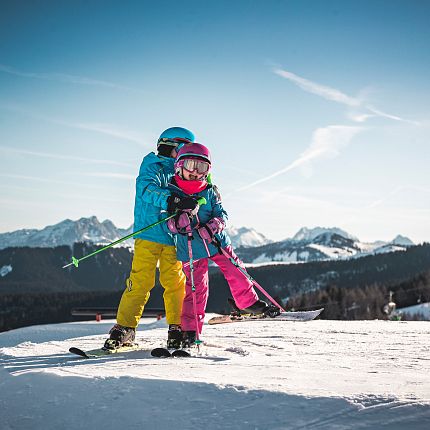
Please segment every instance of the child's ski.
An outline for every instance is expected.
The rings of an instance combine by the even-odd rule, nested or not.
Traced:
[[[74,347],[69,348],[69,352],[76,355],[80,356],[84,358],[95,358],[114,354],[118,353],[122,353],[140,350],[144,348],[138,345],[139,344],[134,344],[134,345],[118,347],[113,349],[101,348],[96,349],[87,351]]]
[[[151,356],[159,358],[178,357],[190,357],[191,355],[190,353],[182,349],[173,350],[172,352],[170,351],[166,348],[158,347],[160,348],[156,348],[151,351]]]
[[[254,321],[309,321],[315,319],[325,309],[323,308],[315,310],[309,311],[297,311],[281,312],[279,316],[273,317],[269,317],[263,314],[259,315],[253,315],[247,314],[243,315],[239,315],[235,312],[229,315],[223,315],[211,318],[208,322],[209,325],[219,324],[239,322]]]

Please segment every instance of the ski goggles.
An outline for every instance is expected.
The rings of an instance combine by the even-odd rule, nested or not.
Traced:
[[[174,147],[178,151],[186,144],[191,144],[192,142],[186,139],[182,138],[172,138],[174,139],[168,138],[160,138],[157,143],[157,147],[162,144]]]
[[[195,171],[200,174],[204,174],[208,172],[210,168],[210,164],[207,162],[202,160],[196,159],[184,159],[186,160],[181,160],[180,166],[186,170],[191,173]]]

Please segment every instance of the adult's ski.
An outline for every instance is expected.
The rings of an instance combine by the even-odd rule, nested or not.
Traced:
[[[274,317],[269,317],[263,314],[253,315],[247,314],[239,315],[236,311],[229,315],[224,315],[218,316],[211,318],[208,322],[209,325],[219,324],[240,322],[255,321],[309,321],[314,319],[320,315],[324,308],[310,311],[295,311],[281,312],[278,316]]]

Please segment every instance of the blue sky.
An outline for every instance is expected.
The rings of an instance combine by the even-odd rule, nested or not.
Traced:
[[[337,226],[364,240],[390,240],[400,233],[417,242],[430,241],[430,96],[430,26],[430,3],[419,1],[267,1],[157,1],[87,1],[3,1],[0,22],[0,233],[23,228],[40,228],[68,218],[96,215],[101,221],[109,217],[117,226],[128,227],[133,221],[134,181],[143,156],[153,149],[159,133],[170,126],[186,126],[213,152],[213,175],[221,190],[232,225],[253,227],[276,241],[293,236],[300,227]]]

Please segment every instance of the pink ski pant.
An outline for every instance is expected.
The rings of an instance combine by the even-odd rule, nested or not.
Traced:
[[[252,283],[233,264],[227,257],[222,254],[217,254],[209,258],[217,264],[222,272],[228,283],[233,297],[238,307],[243,309],[255,303],[258,299]],[[206,306],[208,298],[209,277],[208,274],[208,258],[202,258],[194,262],[194,280],[196,299],[196,306],[197,318],[199,326],[199,333],[201,333],[204,320]],[[194,313],[190,268],[188,264],[183,269],[186,276],[186,292],[183,304],[181,318],[182,331],[196,331],[196,321]],[[234,252],[230,245],[224,248],[228,254],[232,256],[237,263],[242,264]]]

